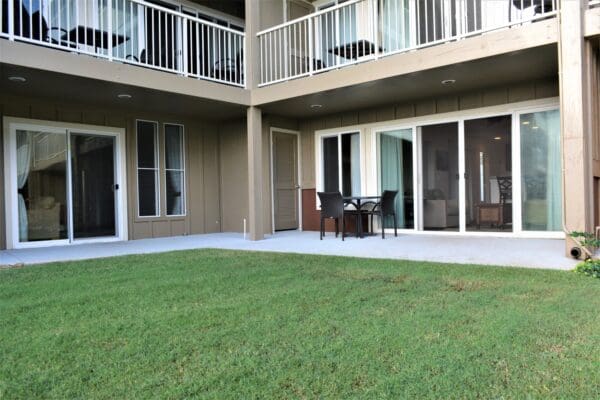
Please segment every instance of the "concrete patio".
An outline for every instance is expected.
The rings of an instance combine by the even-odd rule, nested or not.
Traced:
[[[104,243],[85,244],[42,248],[10,250],[0,251],[0,266],[14,266],[135,254],[141,254],[181,250],[209,248],[300,253],[390,259],[400,259],[454,263],[569,270],[575,266],[576,261],[564,256],[564,240],[548,239],[496,238],[420,235],[400,235],[396,237],[390,236],[383,240],[379,236],[360,239],[349,237],[344,242],[330,234],[320,242],[318,232],[305,232],[289,231],[269,236],[264,240],[255,242],[244,240],[242,234],[230,233],[223,233]]]

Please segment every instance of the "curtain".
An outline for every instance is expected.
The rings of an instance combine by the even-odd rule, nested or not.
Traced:
[[[396,198],[396,207],[398,228],[406,228],[405,224],[403,168],[403,150],[402,146],[403,138],[389,134],[380,134],[380,141],[381,177],[381,190],[397,190],[398,194]],[[393,221],[387,219],[384,223],[385,228],[393,226]]]
[[[408,0],[382,0],[380,19],[381,19],[380,26],[382,26],[382,46],[387,51],[395,51],[404,49],[410,46],[410,16]]]
[[[167,215],[178,215],[183,214],[183,172],[184,168],[183,163],[183,140],[181,127],[176,125],[165,125],[165,155],[167,187]]]
[[[19,232],[19,239],[22,243],[28,241],[28,221],[27,210],[23,196],[21,192],[27,182],[29,175],[32,153],[33,137],[32,133],[27,131],[17,131],[17,171],[18,199]]]
[[[562,201],[561,178],[560,134],[560,119],[558,109],[544,113],[544,117],[540,123],[540,127],[544,129],[548,145],[548,152],[546,172],[547,192],[546,191],[547,203],[547,230],[552,231],[558,231],[562,230]]]
[[[360,134],[351,134],[351,192],[353,196],[359,196],[361,192],[360,167]]]

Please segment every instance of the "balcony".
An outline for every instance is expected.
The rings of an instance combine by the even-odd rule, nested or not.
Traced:
[[[141,0],[2,0],[0,11],[0,37],[10,40],[24,42],[104,59],[158,70],[191,78],[206,80],[245,88],[244,33],[242,28],[223,26],[200,18],[186,11],[181,11]]]
[[[557,12],[557,0],[352,0],[315,12],[307,16],[258,32],[260,55],[260,86],[270,85],[400,53],[407,52],[452,41],[458,41],[469,37],[515,26],[528,24],[555,16]]]

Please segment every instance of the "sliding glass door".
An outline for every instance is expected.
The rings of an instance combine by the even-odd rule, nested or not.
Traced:
[[[115,136],[101,136],[72,132],[70,137],[71,184],[72,202],[72,233],[74,239],[101,237],[110,237],[116,235],[115,179]]]
[[[377,184],[366,182],[367,192],[374,194],[389,190],[399,191],[396,201],[397,227],[404,229],[431,232],[459,232],[473,234],[514,234],[526,236],[559,237],[562,233],[562,203],[560,118],[558,109],[548,107],[476,116],[462,117],[435,124],[433,118],[428,124],[414,125],[407,124],[400,128],[379,129],[373,133],[376,159],[376,172],[368,176],[377,177]],[[331,173],[331,180],[325,174],[325,185],[337,190],[339,181],[338,166],[340,165],[338,143],[340,135],[324,138],[323,144],[326,168]],[[385,228],[393,227],[393,219],[389,218],[382,223]]]
[[[13,219],[9,222],[9,239],[11,247],[24,247],[41,245],[45,243],[64,244],[80,240],[119,238],[119,188],[117,135],[81,130],[71,130],[59,127],[17,123],[12,125],[6,143],[6,152],[9,161],[7,171],[8,208]]]
[[[408,129],[394,130],[382,132],[378,136],[378,147],[380,164],[379,173],[379,182],[380,192],[387,190],[398,191],[395,202],[396,214],[396,226],[401,229],[410,229],[414,228],[414,211],[413,140],[413,128]],[[383,222],[384,228],[394,228],[393,217],[389,216]]]
[[[18,234],[16,238],[20,243],[40,241],[64,241],[68,239],[68,221],[67,217],[68,191],[67,145],[65,131],[48,128],[46,129],[17,129],[15,133],[16,164],[13,175],[17,179],[12,195],[16,199],[16,230]]]
[[[422,186],[421,190],[422,202],[422,229],[434,231],[459,231],[459,225],[459,126],[457,122],[424,126],[420,127],[421,153],[420,171]]]

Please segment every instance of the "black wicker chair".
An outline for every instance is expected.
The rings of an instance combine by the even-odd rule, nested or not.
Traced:
[[[381,225],[382,239],[385,239],[385,235],[384,218],[389,216],[393,216],[394,233],[397,238],[397,227],[396,214],[395,201],[398,191],[385,190],[382,194],[380,202],[376,203],[374,207],[368,212],[371,217],[371,227],[373,227],[373,216],[376,215],[380,216],[381,221]]]
[[[344,240],[345,234],[345,216],[350,215],[357,217],[356,225],[358,228],[358,223],[359,213],[355,210],[346,210],[343,198],[340,192],[318,192],[321,205],[320,224],[320,239],[322,239],[325,234],[325,219],[331,219],[335,220],[335,233],[337,238],[339,231],[339,221],[341,218],[342,232],[342,240]]]

